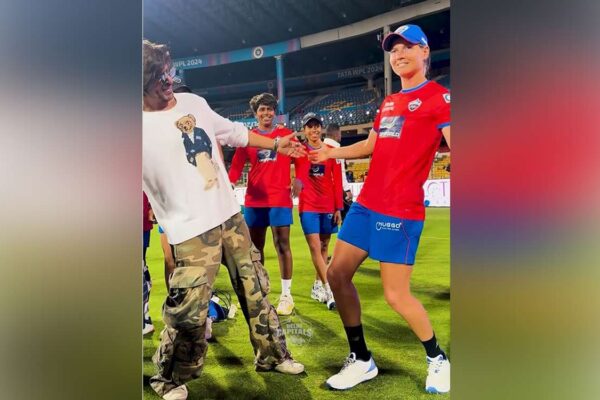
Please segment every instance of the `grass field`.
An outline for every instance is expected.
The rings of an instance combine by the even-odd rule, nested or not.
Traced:
[[[354,279],[361,301],[366,341],[379,369],[379,377],[345,392],[329,391],[323,384],[331,374],[337,373],[349,351],[339,314],[309,298],[315,273],[296,212],[291,241],[294,263],[292,294],[296,305],[296,314],[290,317],[281,317],[282,324],[288,332],[288,345],[294,357],[305,365],[306,373],[299,376],[288,376],[273,372],[261,373],[254,372],[252,347],[249,342],[248,330],[242,314],[238,312],[235,319],[213,324],[213,334],[217,340],[210,343],[202,376],[188,384],[190,399],[386,399],[448,399],[450,395],[431,395],[424,392],[426,373],[425,355],[422,345],[401,318],[384,301],[377,262],[369,259],[360,267]],[[449,208],[427,208],[427,217],[418,252],[412,282],[412,291],[424,305],[428,312],[440,344],[450,356],[450,247]],[[153,279],[150,307],[151,316],[156,329],[152,337],[146,337],[143,342],[144,399],[159,399],[148,384],[148,378],[155,373],[151,358],[159,342],[159,333],[163,326],[160,312],[166,293],[164,281],[163,261],[158,232],[154,229],[146,257]],[[272,289],[268,299],[276,306],[281,286],[278,265],[272,242],[268,239],[265,249],[266,267],[271,277]],[[215,287],[233,294],[226,269],[221,267]],[[330,254],[335,241],[332,237]]]

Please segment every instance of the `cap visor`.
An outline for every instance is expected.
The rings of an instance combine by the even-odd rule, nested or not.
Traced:
[[[316,118],[312,117],[314,118],[311,118],[304,123],[303,126],[305,126],[312,121],[316,121],[320,124],[322,125],[322,121],[320,119]]]
[[[382,43],[382,49],[387,52],[391,51],[393,43],[397,38],[401,38],[408,42],[412,44],[419,44],[419,42],[418,41],[414,41],[400,34],[393,32],[392,32],[385,37]]]
[[[392,32],[385,37],[382,43],[382,48],[383,50],[388,52],[391,50],[391,46],[394,40],[402,36]]]

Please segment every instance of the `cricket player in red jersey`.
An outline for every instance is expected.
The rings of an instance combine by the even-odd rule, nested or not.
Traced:
[[[444,87],[426,78],[430,55],[427,38],[419,26],[408,24],[400,27],[385,38],[382,44],[383,50],[390,53],[390,63],[393,70],[401,79],[402,90],[385,98],[381,106],[368,139],[350,146],[337,148],[324,148],[309,155],[313,162],[334,158],[360,158],[372,155],[369,173],[357,200],[350,208],[338,237],[329,269],[327,274],[347,336],[351,352],[340,372],[327,380],[327,386],[336,389],[348,389],[377,375],[378,370],[365,342],[362,328],[360,302],[351,278],[367,256],[380,262],[381,276],[386,302],[403,317],[425,348],[428,371],[425,388],[429,393],[445,393],[450,391],[450,362],[438,344],[427,313],[420,302],[410,292],[410,279],[425,216],[423,187],[443,135],[450,147],[450,95]]]
[[[238,147],[234,155],[229,172],[229,180],[234,184],[239,180],[246,161],[250,162],[251,167],[249,172],[244,207],[244,216],[250,231],[251,240],[261,253],[261,260],[264,264],[264,250],[267,227],[271,227],[274,245],[278,256],[281,278],[282,293],[277,308],[277,314],[282,315],[290,315],[294,308],[294,302],[291,293],[293,262],[289,239],[290,233],[290,226],[293,222],[292,208],[290,168],[291,158],[267,149],[261,149],[253,147]],[[274,122],[277,99],[269,93],[262,93],[253,97],[250,101],[250,106],[255,115],[259,126],[252,131],[268,138],[283,137],[292,133],[289,129],[276,126]]]
[[[311,294],[311,298],[326,304],[331,311],[335,306],[335,301],[327,280],[327,265],[329,241],[332,233],[337,233],[338,226],[341,222],[341,211],[343,207],[343,199],[341,169],[340,162],[334,159],[311,163],[305,156],[297,159],[296,173],[301,183],[301,188],[299,194],[299,209],[301,225],[306,238],[317,275]],[[316,150],[328,145],[324,144],[321,138],[322,122],[315,113],[307,113],[302,120],[303,130],[307,140],[305,144],[307,152],[311,150]],[[294,196],[296,196],[297,187],[294,187]]]

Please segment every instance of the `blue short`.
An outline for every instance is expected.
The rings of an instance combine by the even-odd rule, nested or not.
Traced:
[[[150,238],[151,230],[147,230],[149,231],[143,231],[143,248],[145,249],[149,247],[150,243]]]
[[[370,210],[355,201],[350,208],[339,234],[338,238],[367,252],[371,258],[382,262],[413,265],[420,238],[424,225],[423,221],[397,218],[381,214]]]
[[[303,231],[305,235],[312,234],[330,234],[338,232],[338,225],[334,223],[333,216],[335,214],[329,213],[307,212],[302,212],[300,215],[300,220]]]
[[[275,227],[292,225],[293,221],[292,208],[282,207],[245,207],[243,214],[248,227],[264,227],[273,226]]]

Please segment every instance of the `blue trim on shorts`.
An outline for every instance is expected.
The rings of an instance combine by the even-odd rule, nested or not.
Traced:
[[[248,227],[266,227],[271,226],[275,227],[284,226],[288,226],[293,224],[293,219],[292,208],[284,207],[245,207],[243,214]]]
[[[424,221],[396,218],[372,211],[355,201],[347,214],[339,234],[338,238],[367,252],[371,258],[382,262],[413,265],[424,224]]]
[[[333,218],[333,213],[304,212],[303,212],[300,215],[300,220],[304,234],[306,235],[311,234],[330,234],[338,232],[338,225],[334,223]]]

